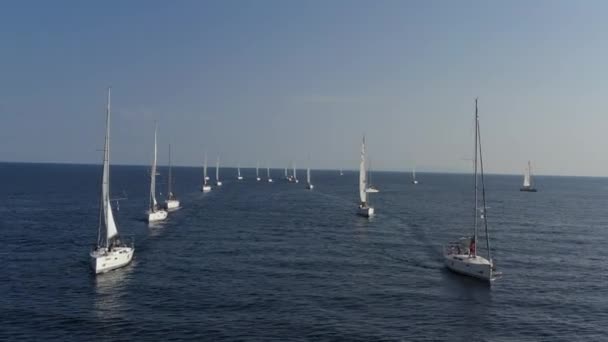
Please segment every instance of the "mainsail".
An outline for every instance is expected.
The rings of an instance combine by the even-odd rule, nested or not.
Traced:
[[[523,187],[530,187],[531,185],[531,168],[530,161],[528,161],[528,165],[525,171],[524,176]]]
[[[153,160],[151,169],[150,174],[151,179],[150,194],[150,210],[154,212],[157,208],[157,201],[155,196],[156,180],[157,155],[157,124],[155,124],[154,141],[154,145]]]
[[[360,199],[362,204],[366,204],[367,202],[366,183],[366,178],[367,172],[366,172],[365,149],[365,136],[363,136],[361,151],[360,171],[359,184]]]
[[[114,220],[110,200],[109,160],[110,150],[110,119],[111,89],[108,88],[107,108],[106,119],[106,131],[104,147],[104,155],[102,181],[102,186],[100,206],[100,217],[99,224],[98,245],[100,247],[107,247],[110,245],[111,239],[118,235],[116,224]]]

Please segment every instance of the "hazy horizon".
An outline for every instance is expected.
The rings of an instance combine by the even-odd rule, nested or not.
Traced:
[[[206,150],[211,164],[219,153],[223,166],[269,164],[282,169],[293,159],[300,169],[357,169],[362,134],[366,135],[373,170],[434,172],[471,173],[474,100],[478,96],[485,169],[487,173],[521,175],[529,159],[536,175],[608,176],[608,159],[604,155],[608,104],[602,91],[608,77],[608,48],[604,42],[608,3],[600,1],[575,2],[550,0],[497,2],[473,1],[312,1],[300,3],[269,0],[265,2],[138,1],[93,3],[24,1],[6,3],[0,15],[0,36],[3,40],[0,88],[0,160],[10,162],[98,164],[101,159],[105,114],[106,88],[112,85],[112,164],[148,165],[151,159],[154,122],[159,121],[159,162],[166,163],[168,145],[172,144],[174,165],[200,166]]]

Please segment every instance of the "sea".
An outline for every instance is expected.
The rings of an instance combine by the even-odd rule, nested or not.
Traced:
[[[149,198],[149,168],[144,166],[112,166],[111,175],[113,206],[120,234],[135,241],[134,261],[127,267],[96,276],[89,269],[89,253],[97,238],[101,167],[97,165],[28,164],[4,163],[0,165],[0,341],[475,341],[608,341],[608,178],[537,176],[537,193],[520,192],[522,175],[486,175],[487,219],[493,258],[501,276],[489,284],[449,272],[442,263],[442,244],[473,233],[473,175],[463,174],[417,173],[419,184],[413,186],[408,172],[374,172],[373,182],[381,191],[370,196],[377,215],[370,219],[357,216],[358,174],[354,171],[312,170],[313,191],[305,189],[305,170],[298,170],[299,184],[286,183],[282,169],[271,170],[275,183],[255,182],[255,169],[242,169],[244,181],[236,181],[236,169],[221,168],[223,187],[201,193],[202,168],[174,167],[174,189],[183,206],[162,223],[150,225],[143,221]],[[160,168],[158,200],[165,200],[167,168]]]

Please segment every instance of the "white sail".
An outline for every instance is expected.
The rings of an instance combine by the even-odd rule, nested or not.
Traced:
[[[285,172],[285,178],[288,178],[288,170],[286,166],[285,170],[284,174]]]
[[[310,171],[310,167],[308,167],[307,170],[307,183],[310,184],[311,184],[311,178]]]
[[[171,146],[169,143],[169,163],[168,178],[168,182],[167,187],[168,185],[167,194],[169,196],[171,196],[172,192],[172,181],[171,154]]]
[[[270,169],[271,168],[267,167],[267,178],[271,179],[270,178]]]
[[[416,181],[416,173],[415,166],[412,170],[412,180],[415,181]]]
[[[256,164],[256,177],[260,178],[259,177],[259,160]]]
[[[237,173],[238,177],[241,177],[240,166],[239,164],[237,167]]]
[[[207,173],[207,153],[205,153],[204,162],[204,175],[203,182],[205,186],[207,183],[208,178]]]
[[[216,162],[216,181],[219,181],[219,172],[220,160],[218,155]]]
[[[361,153],[360,170],[359,185],[360,199],[363,204],[367,203],[366,182],[366,178],[367,172],[366,172],[365,149],[365,137],[364,135],[362,142]]]
[[[526,169],[524,174],[523,187],[530,187],[531,185],[531,168],[530,161],[528,161],[528,166]]]
[[[294,161],[293,166],[293,175],[294,179],[298,178],[296,176],[296,165]]]
[[[98,245],[101,247],[108,247],[110,240],[114,237],[118,235],[117,227],[113,215],[110,200],[109,158],[110,154],[110,121],[111,91],[109,87],[108,92],[107,104],[106,123],[106,133],[104,147],[103,176],[102,174],[101,208],[100,213],[101,214],[100,221]]]
[[[154,134],[154,141],[153,160],[150,173],[151,180],[150,193],[150,210],[155,211],[157,207],[157,201],[155,196],[156,180],[157,155],[157,125],[156,123]]]

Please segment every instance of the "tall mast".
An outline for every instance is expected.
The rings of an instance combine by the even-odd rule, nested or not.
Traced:
[[[207,152],[205,152],[204,159],[204,185],[208,184],[207,183]]]
[[[366,173],[365,148],[365,136],[363,136],[361,148],[361,156],[359,172],[359,191],[361,204],[364,205],[367,203],[366,180],[366,176],[367,172]]]
[[[108,223],[108,214],[107,216],[109,202],[108,197],[109,199],[109,153],[110,143],[109,139],[110,135],[111,91],[111,87],[108,86],[106,116],[106,130],[105,134],[102,179],[102,187],[100,203],[99,223],[98,232],[97,247],[107,247],[108,243],[107,235]]]
[[[267,165],[267,178],[270,179],[270,169]]]
[[[257,161],[256,164],[256,177],[260,178],[259,177],[259,161]]]
[[[154,152],[152,165],[151,170],[151,175],[150,198],[150,210],[155,211],[157,202],[155,197],[156,175],[157,153],[157,123],[155,123],[154,140]]]
[[[216,181],[219,181],[219,169],[220,161],[219,156],[217,156],[216,165]]]
[[[489,235],[487,221],[487,215],[485,195],[485,187],[484,176],[483,163],[481,143],[481,139],[479,125],[479,119],[477,118],[476,124],[477,132],[477,136],[479,143],[479,154],[481,173],[482,193],[482,197],[483,219],[484,224],[486,239],[486,245],[488,256],[488,261],[492,261],[491,251],[490,246]]]
[[[171,146],[169,143],[169,161],[168,180],[168,196],[171,196],[172,190],[172,178],[171,159]]]
[[[474,212],[474,245],[475,243],[474,256],[478,255],[477,254],[477,242],[478,234],[477,230],[478,226],[478,178],[477,174],[478,172],[478,127],[478,114],[477,97],[475,100],[475,116],[474,121],[475,127],[474,150]]]

